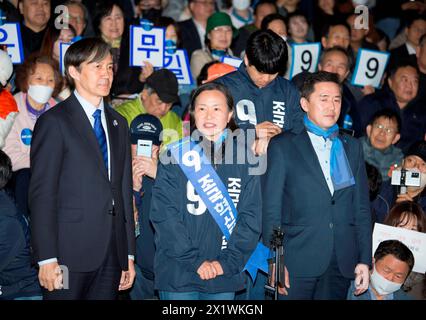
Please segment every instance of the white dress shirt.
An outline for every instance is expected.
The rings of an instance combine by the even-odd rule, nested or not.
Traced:
[[[111,169],[110,145],[109,142],[108,130],[104,108],[104,104],[103,99],[101,101],[99,105],[100,106],[94,106],[80,95],[78,94],[77,90],[74,90],[74,94],[82,107],[93,129],[94,127],[94,122],[95,120],[93,116],[94,112],[98,109],[102,110],[101,111],[101,120],[102,126],[105,132],[106,138],[107,147],[108,161],[108,176],[110,180],[111,176],[110,177]]]
[[[320,164],[322,171],[330,192],[332,196],[334,193],[334,188],[333,183],[331,177],[331,170],[330,163],[331,153],[332,141],[329,139],[325,139],[310,132],[308,134],[316,154]]]

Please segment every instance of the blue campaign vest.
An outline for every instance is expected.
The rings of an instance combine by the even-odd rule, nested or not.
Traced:
[[[191,141],[189,137],[185,138],[168,146],[169,151],[197,192],[206,206],[209,212],[221,230],[226,239],[229,240],[236,223],[238,213],[230,196],[225,186],[205,156],[200,146]],[[255,250],[252,254],[244,269],[247,270],[254,282],[256,278],[258,268],[267,273],[268,269],[267,260],[269,256],[269,249],[260,242],[259,242]]]

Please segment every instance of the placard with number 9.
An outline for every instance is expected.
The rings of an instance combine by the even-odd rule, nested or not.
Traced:
[[[310,72],[314,72],[316,71],[321,49],[320,43],[305,43],[301,44],[292,44],[292,62],[290,74],[290,79],[299,73],[305,71]]]
[[[365,86],[370,85],[376,88],[380,88],[382,78],[386,68],[389,58],[389,53],[365,49],[360,49],[358,53],[357,60],[354,73],[352,79],[352,84],[356,86]]]

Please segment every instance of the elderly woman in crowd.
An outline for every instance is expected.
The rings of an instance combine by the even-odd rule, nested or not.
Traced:
[[[57,63],[49,57],[37,54],[29,56],[22,65],[17,69],[16,80],[16,84],[20,91],[14,97],[18,106],[19,113],[17,116],[10,132],[6,139],[4,150],[11,160],[14,173],[15,183],[15,195],[18,208],[24,213],[28,213],[27,200],[30,171],[30,149],[33,129],[37,120],[44,112],[48,110],[56,104],[55,98],[60,91],[62,86],[62,79],[57,67]]]
[[[205,44],[206,42],[206,48],[194,51],[191,58],[191,71],[195,80],[197,78],[202,68],[205,64],[214,60],[220,61],[221,58],[225,56],[234,56],[230,48],[233,37],[236,35],[236,30],[233,26],[229,15],[223,12],[216,12],[209,17],[207,21]]]

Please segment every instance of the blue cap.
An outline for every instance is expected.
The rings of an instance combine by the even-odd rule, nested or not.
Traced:
[[[158,146],[161,144],[160,137],[163,128],[161,123],[159,119],[153,115],[147,114],[141,114],[136,117],[130,124],[130,138],[132,144],[137,144],[138,139],[145,140],[150,140],[153,144]]]

